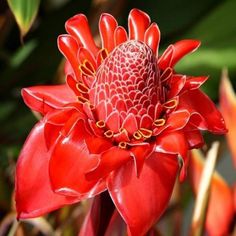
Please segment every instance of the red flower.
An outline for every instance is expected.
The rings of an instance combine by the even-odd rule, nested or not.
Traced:
[[[101,48],[97,47],[92,37],[86,16],[79,14],[66,21],[67,34],[58,37],[58,47],[67,60],[66,73],[66,85],[40,86],[23,89],[22,93],[25,103],[32,109],[43,114],[43,118],[31,132],[21,152],[16,171],[16,199],[18,218],[25,218],[38,216],[67,204],[77,202],[85,198],[92,197],[107,189],[117,209],[127,224],[132,235],[143,235],[161,215],[167,206],[179,168],[179,163],[183,164],[181,177],[184,178],[188,150],[202,145],[203,141],[200,130],[208,130],[214,133],[222,134],[226,132],[223,118],[209,98],[198,89],[207,77],[196,77],[177,74],[173,68],[182,57],[198,48],[201,42],[195,40],[183,40],[169,46],[161,56],[158,55],[160,32],[156,23],[150,24],[150,17],[140,10],[134,9],[129,14],[128,22],[129,34],[116,21],[110,14],[103,14],[100,19],[99,26],[102,44]]]

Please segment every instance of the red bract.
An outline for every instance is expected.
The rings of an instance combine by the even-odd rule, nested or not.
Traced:
[[[196,77],[177,74],[174,69],[175,64],[185,55],[196,50],[201,43],[196,40],[183,40],[169,46],[160,57],[158,53],[160,32],[156,23],[150,24],[149,15],[134,8],[129,15],[128,22],[129,34],[123,27],[119,26],[114,18],[108,14],[102,14],[99,25],[102,44],[101,48],[96,45],[91,34],[87,19],[84,15],[80,14],[73,17],[66,22],[67,34],[58,37],[58,47],[67,60],[65,85],[32,87],[24,89],[22,93],[25,102],[31,109],[41,113],[44,117],[33,129],[23,148],[18,162],[16,174],[16,198],[18,217],[23,218],[39,216],[61,206],[95,196],[107,189],[117,209],[127,224],[131,235],[144,235],[161,215],[167,206],[179,168],[179,162],[183,165],[181,175],[182,179],[185,174],[188,150],[202,145],[203,141],[200,130],[208,130],[214,133],[222,134],[226,132],[223,119],[213,103],[199,88],[208,77]]]

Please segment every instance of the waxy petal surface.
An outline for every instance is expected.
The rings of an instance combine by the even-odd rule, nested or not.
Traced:
[[[33,110],[41,113],[45,115],[47,113],[55,109],[59,109],[61,108],[68,103],[75,102],[76,98],[73,93],[68,87],[67,85],[56,85],[52,86],[36,86],[22,89],[22,96],[27,106]]]
[[[144,235],[150,228],[160,217],[167,206],[169,200],[171,195],[178,170],[178,163],[176,158],[170,155],[155,153],[146,160],[139,178],[137,178],[133,162],[131,161],[112,174],[108,181],[108,189],[115,205],[127,224],[132,236]]]
[[[85,142],[85,138],[89,135],[86,130],[84,126],[84,122],[82,120],[78,120],[75,126],[67,135],[61,135],[60,139],[58,140],[51,157],[49,165],[49,172],[53,189],[57,193],[70,196],[85,196],[90,197],[104,190],[105,189],[104,184],[100,181],[87,181],[85,178],[85,173],[92,168],[97,165],[98,160],[96,156],[90,154],[88,150]]]
[[[200,128],[209,130],[210,132],[218,134],[223,134],[227,131],[224,120],[221,114],[217,109],[214,104],[207,95],[206,95],[198,89],[196,89],[188,92],[180,96],[179,105],[180,108],[183,108],[190,111],[190,113],[198,113],[201,117],[202,123],[198,125]]]
[[[16,184],[15,182],[16,193],[15,197],[16,201],[16,206],[18,214],[18,218],[22,219],[26,218],[30,218],[40,216],[63,206],[69,204],[80,201],[80,198],[62,196],[54,193],[51,187],[48,169],[50,157],[50,153],[47,148],[45,143],[44,136],[44,122],[38,122],[33,129],[27,139],[21,152],[16,168]]]

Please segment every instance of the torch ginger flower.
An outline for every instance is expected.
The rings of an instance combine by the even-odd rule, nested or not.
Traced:
[[[67,204],[78,202],[83,199],[92,197],[106,190],[108,191],[117,209],[128,226],[131,235],[144,235],[159,218],[167,206],[179,169],[181,168],[180,178],[184,178],[188,161],[188,150],[202,146],[203,140],[200,130],[206,130],[221,135],[227,131],[222,117],[213,102],[198,89],[208,78],[204,76],[196,77],[177,74],[174,69],[175,64],[187,54],[196,50],[201,43],[196,40],[183,40],[169,46],[162,55],[158,55],[160,32],[156,23],[151,24],[149,16],[140,10],[133,9],[128,16],[128,35],[124,28],[118,25],[115,19],[110,14],[102,14],[99,23],[102,46],[98,47],[95,43],[91,34],[87,19],[84,15],[79,14],[66,21],[66,34],[58,37],[58,47],[67,60],[66,73],[66,85],[40,86],[22,89],[22,95],[26,104],[33,110],[41,113],[44,117],[32,130],[21,152],[16,171],[16,202],[18,218],[26,218],[39,216]]]

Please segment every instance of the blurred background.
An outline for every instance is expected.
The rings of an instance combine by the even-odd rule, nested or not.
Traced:
[[[236,83],[236,0],[181,0],[177,1],[171,0],[147,0],[143,1],[121,0],[41,0],[28,1],[18,0],[18,2],[35,2],[34,14],[35,18],[27,34],[19,28],[6,0],[0,0],[0,235],[14,235],[15,219],[13,198],[14,192],[14,171],[19,152],[29,131],[37,120],[35,116],[24,104],[20,94],[21,88],[39,84],[47,84],[62,83],[64,78],[63,73],[63,59],[57,48],[57,35],[65,33],[64,24],[67,19],[77,13],[83,13],[88,16],[90,25],[95,38],[99,35],[97,25],[101,12],[111,13],[118,20],[119,24],[127,28],[127,17],[130,10],[135,7],[147,12],[153,21],[158,23],[162,34],[161,45],[161,52],[169,44],[181,39],[190,38],[202,40],[202,45],[198,51],[182,60],[176,67],[177,72],[194,75],[209,75],[210,78],[203,87],[206,93],[217,103],[218,99],[218,89],[222,68],[228,68],[230,78],[235,87]],[[76,235],[85,214],[86,205],[81,205],[67,207],[35,221],[30,221],[23,223],[18,227],[16,235]],[[191,194],[187,185],[183,186],[185,193],[184,206],[191,202]],[[230,173],[226,174],[230,182]],[[162,235],[174,235],[170,232]]]

